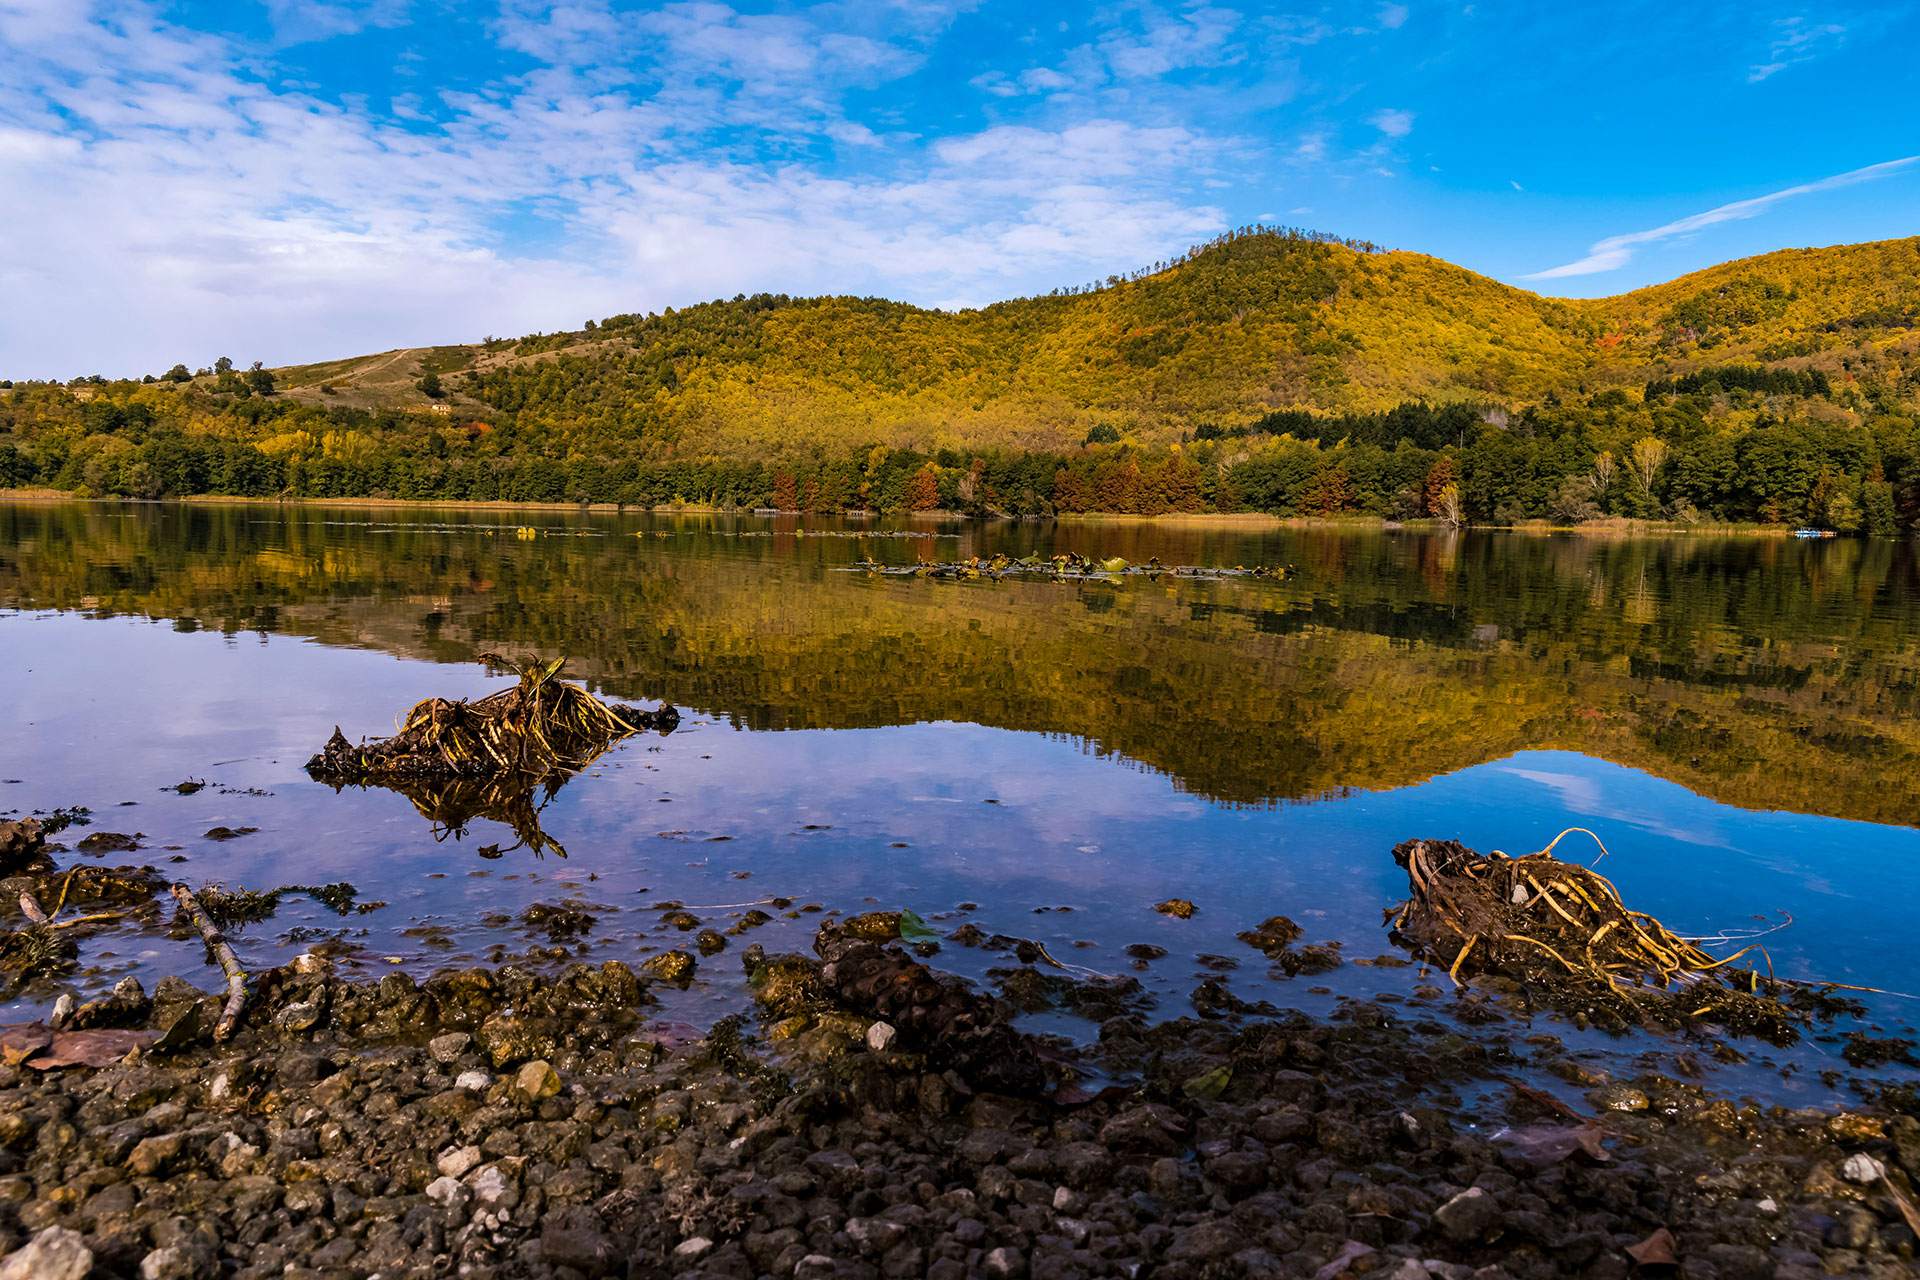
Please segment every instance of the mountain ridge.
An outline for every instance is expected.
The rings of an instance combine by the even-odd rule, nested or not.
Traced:
[[[1289,406],[1324,412],[1377,412],[1409,399],[1479,402],[1512,411],[1547,399],[1639,385],[1707,365],[1748,362],[1794,369],[1837,363],[1849,349],[1911,332],[1920,321],[1920,238],[1778,251],[1725,263],[1605,299],[1561,299],[1507,285],[1427,254],[1359,248],[1325,237],[1252,228],[1220,238],[1161,270],[1094,289],[1012,299],[955,312],[872,298],[744,295],[645,316],[614,316],[561,333],[394,351],[274,370],[281,392],[298,401],[368,408],[423,408],[434,400],[418,384],[433,373],[453,408],[606,420],[617,403],[618,425],[705,453],[802,447],[854,416],[892,447],[934,448],[963,444],[1039,448],[1072,445],[1101,420],[1155,444],[1208,420],[1237,425]]]

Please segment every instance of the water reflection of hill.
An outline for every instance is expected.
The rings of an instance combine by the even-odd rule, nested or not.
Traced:
[[[874,578],[835,570],[857,552],[847,539],[628,537],[514,539],[471,531],[353,527],[336,511],[281,513],[259,508],[0,507],[0,603],[174,619],[176,626],[279,632],[432,660],[465,660],[482,646],[570,654],[571,666],[621,697],[659,697],[755,728],[856,727],[944,719],[1063,734],[1166,772],[1194,793],[1255,804],[1410,783],[1530,747],[1568,748],[1645,769],[1729,803],[1906,824],[1920,822],[1920,735],[1912,722],[1920,676],[1920,588],[1908,548],[1858,542],[1811,547],[1773,541],[1605,542],[1496,536],[1264,535],[1124,526],[1056,534],[1078,548],[1216,562],[1291,559],[1303,569],[1297,582],[956,583]],[[1020,546],[1045,534],[1018,526],[966,535]],[[933,552],[925,541],[861,547],[898,558]]]

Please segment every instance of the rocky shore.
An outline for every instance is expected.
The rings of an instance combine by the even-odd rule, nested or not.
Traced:
[[[648,1020],[648,979],[615,961],[545,979],[512,966],[352,983],[315,956],[261,977],[239,1034],[220,1045],[205,1037],[218,999],[175,980],[78,1011],[74,1023],[175,1030],[104,1067],[55,1067],[29,1034],[0,1045],[0,1280],[437,1277],[822,1280],[826,1277],[1073,1280],[1083,1277],[1512,1280],[1680,1275],[1689,1280],[1779,1280],[1916,1274],[1912,1182],[1920,1173],[1920,1122],[1905,1114],[1761,1109],[1665,1076],[1588,1081],[1575,1106],[1518,1079],[1585,1079],[1549,1037],[1471,1037],[1378,1003],[1351,1002],[1326,1021],[1295,1014],[1189,1018],[1152,1025],[1122,1011],[1081,1051],[1008,1030],[1004,1008],[938,978],[900,947],[828,935],[812,957],[746,955],[763,1016],[706,1029]]]

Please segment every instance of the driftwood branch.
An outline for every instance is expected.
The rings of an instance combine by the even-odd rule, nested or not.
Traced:
[[[195,923],[210,953],[219,964],[227,979],[229,994],[227,1002],[214,1030],[214,1040],[223,1041],[231,1035],[244,1008],[247,997],[246,977],[232,949],[218,928],[183,883],[171,885],[171,891],[183,910]]]

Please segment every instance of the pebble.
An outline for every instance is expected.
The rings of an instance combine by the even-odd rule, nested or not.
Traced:
[[[868,1029],[865,1037],[868,1048],[875,1052],[882,1052],[889,1048],[897,1036],[897,1031],[892,1025],[884,1021],[876,1021]]]
[[[1501,1212],[1493,1197],[1480,1187],[1472,1187],[1452,1197],[1434,1213],[1434,1217],[1449,1238],[1458,1243],[1473,1243],[1483,1238],[1500,1220]]]
[[[1841,1167],[1841,1174],[1847,1181],[1860,1185],[1871,1185],[1878,1182],[1885,1177],[1885,1166],[1877,1159],[1864,1153],[1856,1153],[1849,1156]]]
[[[463,1072],[455,1078],[454,1087],[458,1089],[477,1092],[486,1090],[491,1085],[491,1078],[486,1072],[475,1069]]]
[[[0,1260],[0,1280],[85,1280],[94,1267],[94,1256],[79,1233],[60,1226],[50,1226],[36,1235],[31,1242]]]
[[[524,1064],[515,1075],[515,1088],[518,1093],[533,1101],[557,1095],[561,1090],[562,1082],[550,1063],[544,1060],[537,1060]]]
[[[426,1196],[435,1202],[456,1210],[461,1209],[471,1198],[471,1191],[454,1176],[444,1176],[429,1183],[425,1189]]]
[[[475,1145],[449,1149],[440,1156],[435,1166],[441,1174],[450,1179],[458,1179],[480,1164],[484,1158],[481,1149]]]
[[[472,1036],[464,1032],[455,1032],[432,1038],[428,1044],[429,1052],[435,1061],[444,1064],[451,1064],[465,1054],[472,1043]]]

